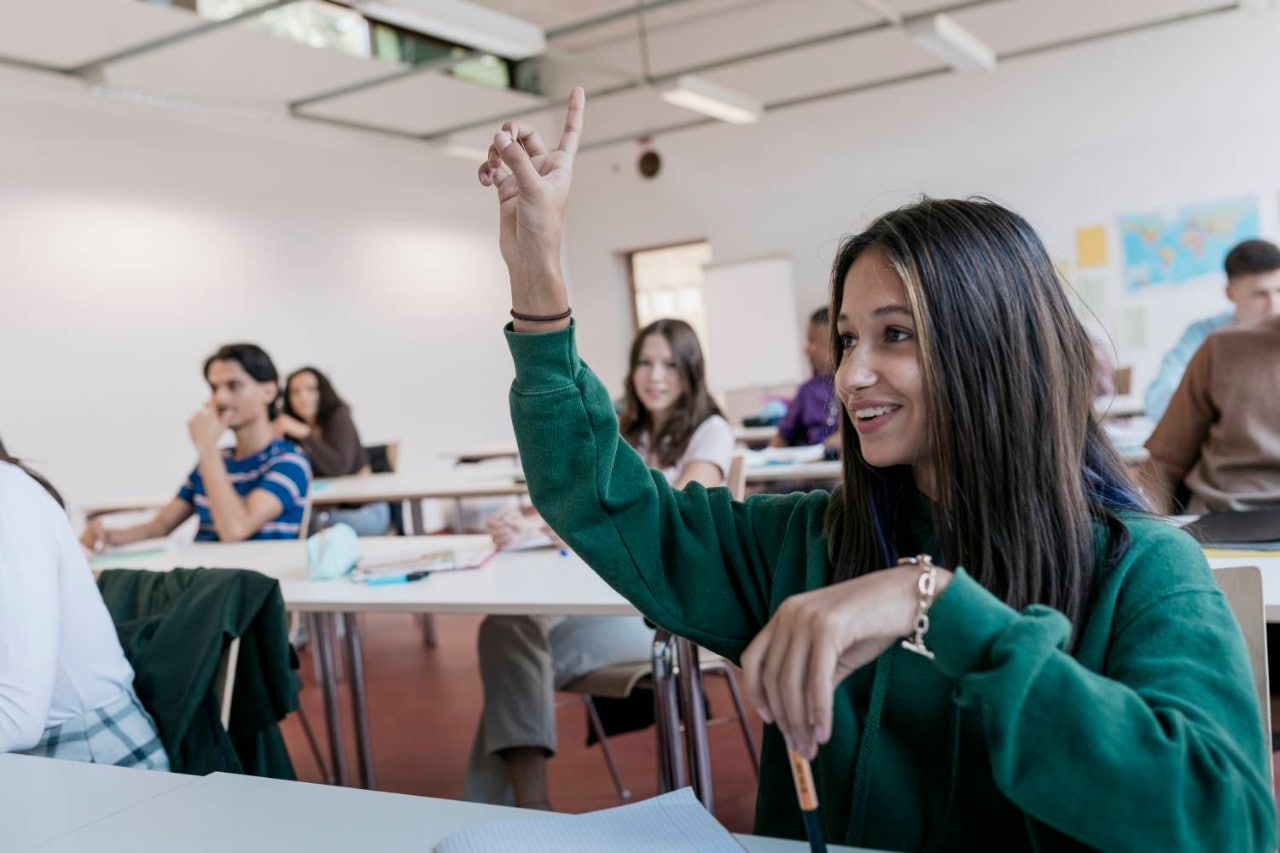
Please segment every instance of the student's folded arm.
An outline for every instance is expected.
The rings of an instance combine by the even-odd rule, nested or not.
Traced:
[[[60,626],[58,604],[59,555],[56,539],[46,524],[32,515],[32,504],[47,498],[33,482],[28,494],[8,496],[0,508],[0,753],[29,749],[37,744],[42,736],[50,708],[57,665],[57,649]]]
[[[758,541],[754,530],[780,527],[758,521],[779,502],[734,503],[727,488],[707,489],[697,482],[676,491],[621,438],[610,396],[597,377],[579,360],[572,327],[547,333],[506,332],[517,370],[509,401],[515,432],[533,504],[554,529],[597,573],[658,625],[716,651],[735,658],[769,618],[771,544]]]
[[[995,781],[1008,798],[1040,824],[1041,839],[1056,830],[1096,849],[1199,850],[1275,850],[1275,805],[1265,776],[1269,771],[1258,702],[1245,648],[1233,615],[1193,542],[1166,539],[1148,546],[1128,575],[1143,592],[1118,605],[1103,673],[1090,671],[1064,650],[1071,628],[1062,613],[1038,605],[1016,613],[961,570],[934,606],[927,641],[941,670],[957,680],[957,703],[979,710]]]

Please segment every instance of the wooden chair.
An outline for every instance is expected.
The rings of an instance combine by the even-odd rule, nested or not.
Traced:
[[[1272,741],[1272,722],[1266,637],[1266,621],[1261,572],[1257,566],[1244,566],[1213,569],[1215,580],[1227,599],[1244,635],[1264,724],[1265,742],[1267,746],[1267,767],[1270,768],[1270,748]],[[1268,768],[1268,779],[1272,775]]]

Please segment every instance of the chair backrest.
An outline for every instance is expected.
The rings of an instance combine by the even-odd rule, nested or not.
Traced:
[[[735,453],[732,457],[730,467],[726,479],[726,484],[735,500],[743,500],[745,496],[745,455],[741,453]]]
[[[385,444],[366,446],[365,450],[368,456],[372,473],[387,473],[394,472],[398,466],[399,442],[389,442]]]
[[[230,713],[241,640],[238,636],[232,639],[223,653],[215,679],[214,689],[218,699],[220,710],[220,719],[224,729],[229,729]]]
[[[1128,366],[1123,367],[1118,367],[1113,371],[1112,378],[1118,396],[1126,395],[1130,393],[1132,376],[1132,368]]]
[[[1266,635],[1266,620],[1261,573],[1257,566],[1215,568],[1213,572],[1217,584],[1227,599],[1244,635],[1259,701],[1262,709],[1266,742],[1269,749],[1271,742],[1271,722]]]

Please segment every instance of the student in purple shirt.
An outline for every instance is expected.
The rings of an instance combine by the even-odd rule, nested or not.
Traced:
[[[838,453],[839,444],[838,421],[838,403],[834,393],[830,319],[828,307],[823,306],[811,315],[807,331],[805,351],[813,370],[813,376],[800,386],[786,413],[777,425],[777,436],[770,442],[775,446],[795,446],[825,444],[830,451]]]

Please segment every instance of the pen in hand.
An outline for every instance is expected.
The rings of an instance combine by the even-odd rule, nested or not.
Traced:
[[[788,750],[793,777],[811,853],[826,853],[827,849],[818,809],[818,800],[809,761],[793,748]]]

